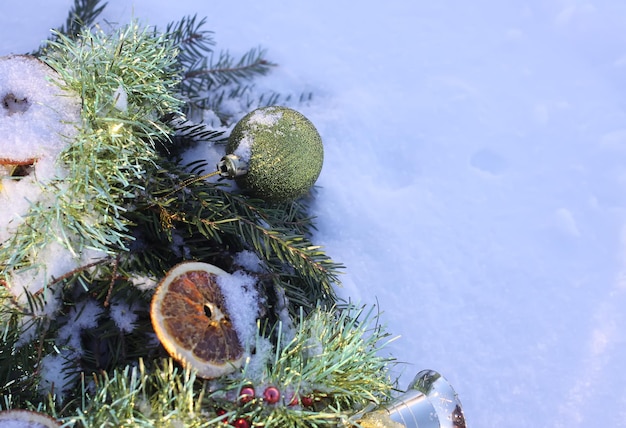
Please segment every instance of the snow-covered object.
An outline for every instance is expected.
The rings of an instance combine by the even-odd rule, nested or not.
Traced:
[[[81,105],[79,96],[63,91],[56,82],[59,78],[57,73],[43,62],[32,56],[14,55],[0,58],[0,242],[4,241],[20,222],[21,218],[26,215],[31,204],[39,199],[46,184],[56,177],[62,177],[64,173],[55,160],[75,134],[80,120]]]
[[[33,56],[15,55],[0,58],[0,246],[14,234],[35,203],[45,203],[55,195],[50,189],[50,182],[66,177],[66,172],[57,161],[59,155],[77,133],[81,116],[81,101],[79,95],[66,92],[59,85],[59,75],[49,66]],[[59,243],[41,250],[41,257],[54,261],[50,266],[28,272],[25,277],[14,277],[7,286],[18,296],[25,288],[32,292],[37,291],[43,283],[42,275],[52,276],[61,274],[77,266],[70,255]],[[47,264],[45,260],[38,260],[43,265]]]

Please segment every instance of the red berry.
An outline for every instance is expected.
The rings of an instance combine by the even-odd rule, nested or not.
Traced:
[[[263,394],[263,396],[265,400],[268,404],[273,404],[277,403],[280,399],[281,395],[279,390],[275,387],[271,386],[266,388]]]
[[[297,406],[299,404],[299,400],[298,395],[294,394],[291,398],[288,405],[291,406]]]
[[[226,414],[227,412],[226,410],[222,408],[218,408],[216,411],[216,413],[218,416],[222,416]],[[222,418],[222,422],[226,423],[228,420],[228,418],[224,418],[223,420]]]
[[[240,418],[233,422],[233,426],[237,428],[250,428],[250,424],[246,419]]]
[[[253,400],[255,395],[255,391],[254,390],[251,386],[247,386],[242,388],[239,395],[239,401],[243,404],[247,403]]]
[[[300,397],[300,400],[303,406],[308,407],[314,406],[313,405],[314,401],[313,397],[305,395]]]

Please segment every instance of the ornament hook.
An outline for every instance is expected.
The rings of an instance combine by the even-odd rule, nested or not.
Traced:
[[[232,179],[239,176],[246,174],[248,171],[248,164],[242,159],[238,156],[234,154],[227,154],[218,162],[217,167],[219,174],[223,177]]]

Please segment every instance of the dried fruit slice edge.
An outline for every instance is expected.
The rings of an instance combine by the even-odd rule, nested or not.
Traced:
[[[198,376],[205,378],[215,378],[233,372],[241,366],[243,359],[243,350],[238,342],[235,351],[227,350],[221,354],[227,355],[224,360],[216,358],[210,359],[200,359],[194,349],[182,345],[190,340],[181,340],[176,338],[177,331],[171,331],[173,325],[184,325],[188,332],[194,329],[193,335],[201,335],[205,329],[214,326],[213,331],[226,332],[231,344],[234,338],[238,341],[236,333],[228,318],[228,314],[223,306],[218,310],[216,305],[223,302],[210,301],[203,295],[204,301],[189,303],[187,293],[180,293],[172,294],[172,289],[181,287],[181,280],[186,286],[195,287],[200,284],[189,283],[189,277],[198,273],[219,276],[226,276],[231,275],[212,264],[200,262],[183,262],[173,267],[160,282],[153,297],[151,305],[151,318],[154,330],[165,349],[171,356],[185,366],[197,370]],[[206,306],[211,314],[201,317],[195,316],[190,318],[190,322],[186,323],[184,319],[176,319],[173,323],[164,314],[172,312],[172,305],[184,303]],[[218,346],[228,346],[228,341],[224,337],[214,334],[215,339],[211,345]],[[204,318],[205,324],[199,326],[196,320]],[[188,308],[178,311],[183,318]],[[203,293],[199,290],[193,290],[198,297]],[[217,292],[221,293],[219,286],[216,282]],[[193,309],[198,312],[199,308]],[[170,287],[174,282],[175,286]]]
[[[44,414],[22,409],[13,409],[0,412],[0,425],[4,425],[3,421],[12,423],[12,426],[21,426],[35,428],[56,428],[62,426],[59,422],[49,416]]]

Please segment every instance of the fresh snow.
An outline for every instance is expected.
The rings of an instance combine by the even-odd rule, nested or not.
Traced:
[[[76,361],[78,356],[84,353],[81,337],[83,330],[96,327],[99,319],[105,310],[93,300],[87,300],[78,303],[67,315],[68,321],[59,331],[55,346],[58,353],[51,353],[43,357],[40,369],[41,382],[39,387],[42,392],[49,393],[53,391],[63,400],[67,389],[71,386],[72,376],[76,368],[72,363]],[[114,316],[115,322],[118,323],[119,314]]]
[[[117,327],[121,332],[130,333],[134,330],[138,317],[138,316],[133,307],[121,299],[114,299],[111,304],[109,309],[110,315]]]
[[[75,134],[75,128],[80,119],[80,100],[78,96],[70,96],[59,88],[52,80],[59,78],[53,70],[42,62],[31,57],[17,55],[1,58],[0,63],[0,127],[4,134],[0,140],[0,163],[14,163],[54,159],[66,145],[68,140],[62,136]]]
[[[325,144],[325,162],[313,208],[318,228],[313,240],[347,268],[340,294],[357,302],[378,303],[389,332],[403,336],[387,349],[403,363],[399,386],[405,386],[420,369],[434,369],[445,375],[459,394],[470,427],[551,427],[626,426],[626,313],[626,65],[626,3],[621,0],[432,1],[340,2],[325,0],[310,2],[194,1],[110,0],[104,16],[108,22],[123,24],[134,18],[164,28],[167,22],[191,13],[206,17],[220,47],[238,55],[260,45],[279,66],[257,86],[287,93],[314,92],[312,102],[296,107],[316,125]],[[0,55],[34,50],[52,27],[63,23],[72,0],[7,1],[0,17]],[[46,9],[45,15],[29,12]]]
[[[262,262],[256,253],[248,250],[243,250],[242,252],[236,253],[232,261],[237,265],[245,269],[246,271],[251,272],[258,273],[262,272]]]
[[[256,336],[257,330],[257,320],[259,316],[260,304],[259,295],[256,289],[256,277],[250,275],[242,271],[236,271],[229,275],[221,275],[217,277],[217,282],[224,297],[225,308],[232,323],[242,344],[246,347],[252,346]]]
[[[56,164],[56,159],[71,137],[76,134],[76,126],[80,119],[80,98],[76,96],[69,96],[52,81],[59,78],[53,70],[41,61],[27,56],[13,55],[0,58],[0,130],[2,134],[0,138],[0,215],[0,241],[6,240],[27,214],[31,204],[38,201],[43,202],[43,187],[54,178],[63,176],[64,172]],[[33,170],[29,176],[16,181],[10,175],[17,164]]]

